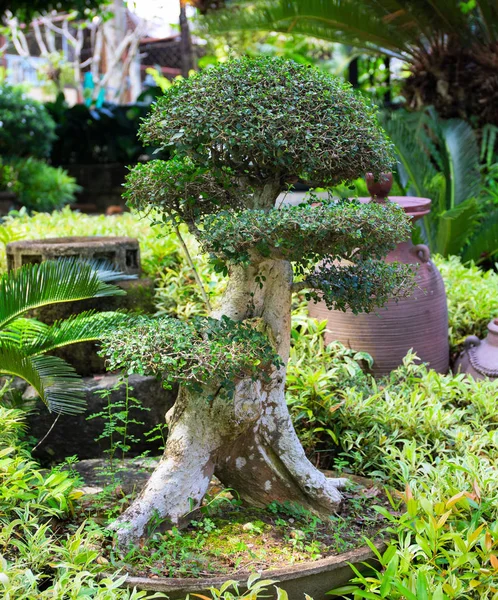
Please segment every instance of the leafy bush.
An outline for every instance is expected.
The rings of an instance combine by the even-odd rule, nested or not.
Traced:
[[[376,120],[376,110],[351,92],[350,86],[339,79],[304,65],[277,58],[245,58],[220,64],[173,85],[155,105],[139,131],[143,141],[173,149],[179,158],[190,157],[199,168],[207,168],[213,175],[227,168],[254,185],[272,181],[280,189],[282,182],[300,179],[314,181],[316,185],[336,184],[356,178],[364,172],[386,170],[392,163],[391,148]]]
[[[169,318],[157,319],[143,316],[135,319],[131,331],[128,322],[106,335],[102,342],[103,354],[107,360],[109,370],[126,369],[131,374],[154,375],[161,378],[164,386],[170,388],[175,381],[197,390],[203,385],[213,385],[217,381],[222,381],[224,386],[231,390],[231,381],[248,377],[264,376],[271,366],[281,367],[282,362],[264,334],[259,332],[254,322],[250,324],[234,321],[224,315],[220,320],[207,317],[193,317],[187,322]]]
[[[40,212],[50,212],[74,201],[75,195],[81,188],[76,184],[76,180],[60,167],[53,167],[42,161],[31,158],[24,160],[16,161],[12,166],[17,172],[17,191],[19,202],[29,210]]]
[[[133,590],[119,589],[126,577],[98,577],[105,569],[105,565],[101,564],[95,544],[103,535],[89,525],[83,525],[64,538],[53,531],[57,520],[67,518],[73,511],[75,502],[83,493],[76,488],[77,483],[67,472],[55,471],[46,473],[32,460],[20,441],[24,415],[22,411],[0,407],[0,532],[0,587],[0,596],[6,600],[48,600],[54,598],[90,598],[94,600],[138,600],[146,597],[146,593]],[[165,597],[160,594],[151,597]]]
[[[406,503],[406,512],[400,517],[396,517],[381,507],[376,508],[392,523],[388,530],[393,537],[386,551],[381,555],[373,544],[369,544],[379,561],[380,567],[363,574],[354,568],[356,576],[349,585],[334,589],[330,595],[358,599],[368,598],[372,600],[386,598],[393,600],[443,600],[458,599],[495,600],[498,575],[498,549],[496,524],[483,517],[481,494],[477,483],[472,491],[458,492],[452,496],[434,497],[425,493],[415,498],[408,486],[403,497]]]
[[[20,89],[6,85],[0,85],[0,155],[4,157],[18,156],[22,157],[31,156],[40,158],[48,157],[52,144],[55,139],[55,123],[42,104],[28,97],[25,92]]]
[[[444,279],[448,302],[450,343],[454,352],[460,351],[463,347],[463,343],[468,335],[478,335],[481,339],[487,335],[486,327],[491,320],[498,315],[497,292],[498,288],[498,274],[492,270],[483,270],[472,263],[464,266],[458,257],[453,256],[446,259],[436,256],[434,259]]]
[[[498,381],[478,381],[462,376],[442,375],[414,362],[414,355],[407,356],[402,366],[379,382],[362,372],[360,362],[366,358],[336,344],[323,347],[321,331],[325,324],[308,323],[302,316],[294,330],[287,391],[288,400],[296,428],[310,456],[323,466],[376,478],[397,489],[406,489],[401,498],[392,502],[399,516],[391,516],[381,508],[377,509],[391,522],[389,530],[393,538],[387,550],[379,559],[381,567],[370,573],[358,573],[349,585],[334,590],[335,595],[358,599],[389,598],[403,600],[495,599],[498,580],[498,480],[495,467],[498,463],[497,427],[498,419]],[[306,356],[301,365],[294,357]]]

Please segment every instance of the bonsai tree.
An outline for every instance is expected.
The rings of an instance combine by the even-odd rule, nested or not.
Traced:
[[[316,513],[330,513],[340,502],[344,480],[327,478],[308,461],[292,425],[285,401],[284,390],[290,343],[291,297],[294,290],[309,288],[308,297],[324,299],[330,307],[366,312],[402,291],[410,270],[380,260],[396,243],[409,237],[409,225],[401,210],[392,205],[366,204],[345,200],[279,207],[276,197],[297,179],[325,187],[355,178],[369,171],[378,173],[391,167],[390,147],[376,123],[374,110],[353,94],[348,85],[312,68],[280,59],[257,58],[231,61],[174,84],[153,108],[141,127],[142,140],[173,152],[174,158],[166,162],[158,160],[136,166],[127,178],[128,203],[142,210],[159,209],[165,224],[186,223],[218,268],[229,274],[227,291],[211,316],[189,320],[141,318],[131,330],[118,327],[103,343],[111,368],[124,367],[130,372],[157,374],[168,386],[174,381],[181,383],[177,401],[166,417],[170,431],[163,458],[135,502],[111,525],[123,546],[143,536],[160,520],[177,523],[201,502],[214,472],[225,485],[235,488],[244,500],[259,507],[275,500],[297,502]]]

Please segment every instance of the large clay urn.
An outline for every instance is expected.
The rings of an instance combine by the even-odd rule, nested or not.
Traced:
[[[494,379],[498,379],[498,319],[494,319],[488,325],[488,336],[482,341],[476,336],[468,336],[465,342],[465,349],[456,362],[454,370],[457,372],[465,373],[477,379],[482,379],[487,378]]]
[[[445,289],[441,275],[431,259],[429,248],[422,244],[415,245],[407,239],[386,256],[385,261],[418,265],[415,288],[410,296],[397,301],[391,300],[383,307],[372,313],[355,315],[350,311],[343,312],[327,309],[325,303],[309,303],[309,315],[321,320],[328,319],[328,331],[325,335],[326,344],[336,340],[353,349],[368,352],[374,359],[372,371],[375,376],[384,376],[400,365],[408,351],[412,349],[422,361],[438,372],[447,373],[449,365],[448,313]],[[360,202],[394,202],[402,206],[413,222],[430,212],[430,199],[414,197],[387,197],[392,183],[392,176],[386,174],[377,181],[367,175],[367,182],[372,198],[360,198]]]

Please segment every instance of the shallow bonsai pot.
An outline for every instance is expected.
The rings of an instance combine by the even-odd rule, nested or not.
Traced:
[[[276,585],[286,591],[290,600],[304,600],[304,594],[308,594],[314,600],[325,600],[327,592],[348,582],[354,575],[349,563],[353,564],[361,571],[368,567],[362,563],[375,564],[377,560],[372,550],[366,546],[354,550],[320,560],[303,562],[292,565],[285,569],[269,570],[261,572],[261,579],[270,579],[276,581]],[[246,590],[245,584],[249,574],[229,575],[208,578],[160,578],[128,577],[123,586],[154,592],[163,592],[172,600],[184,599],[188,594],[197,593],[209,596],[209,589],[213,587],[218,588],[227,580],[234,580],[238,582],[240,590]],[[375,544],[381,554],[386,548],[385,542],[378,540]],[[276,599],[276,593],[274,586],[269,586],[269,592]]]

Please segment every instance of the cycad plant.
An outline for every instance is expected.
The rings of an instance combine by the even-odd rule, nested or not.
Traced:
[[[467,122],[459,119],[442,120],[432,108],[425,111],[413,113],[398,111],[383,114],[383,125],[395,145],[398,162],[396,177],[405,194],[431,198],[433,202],[431,212],[420,223],[422,237],[432,250],[444,256],[459,255],[466,261],[480,262],[498,253],[498,208],[493,202],[480,170],[480,154],[475,132]],[[489,140],[489,136],[485,136],[484,141]]]
[[[379,53],[400,59],[408,65],[411,74],[405,83],[403,93],[411,107],[417,108],[434,105],[441,116],[462,118],[483,124],[488,123],[498,124],[496,105],[498,97],[498,3],[494,0],[471,0],[459,2],[450,0],[232,0],[225,11],[218,11],[209,21],[211,30],[216,33],[238,30],[267,31],[301,34],[348,45],[370,53]]]
[[[56,261],[46,261],[39,264],[29,264],[0,276],[0,375],[20,377],[32,385],[49,410],[58,413],[74,414],[83,411],[85,406],[82,380],[71,365],[60,358],[46,354],[56,349],[77,342],[97,340],[105,332],[128,318],[125,314],[114,312],[101,312],[87,311],[56,322],[49,326],[33,318],[26,318],[26,312],[56,303],[79,301],[94,298],[126,294],[123,290],[108,282],[127,277],[113,270],[107,265],[82,261],[75,259],[63,259]]]

